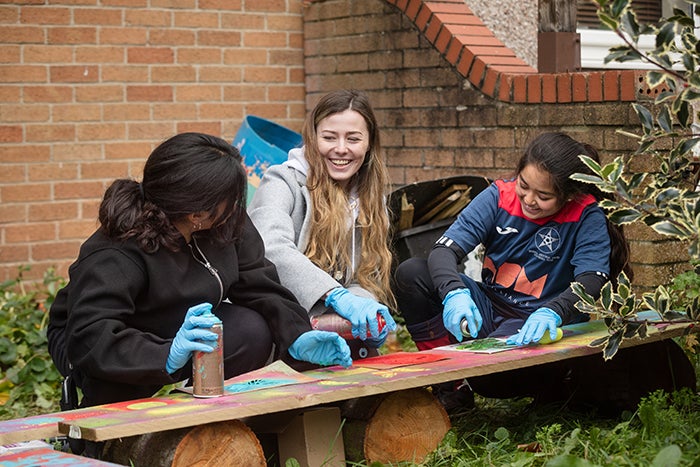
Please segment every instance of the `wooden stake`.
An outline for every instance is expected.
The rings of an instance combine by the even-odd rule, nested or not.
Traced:
[[[420,210],[418,219],[413,223],[416,226],[439,220],[437,217],[441,211],[448,209],[454,203],[459,201],[464,192],[468,198],[471,188],[469,185],[459,184],[453,184],[441,192],[432,202],[422,209]]]
[[[398,224],[398,231],[406,230],[413,226],[414,205],[408,202],[406,194],[404,193],[401,198],[401,207],[400,216]]]

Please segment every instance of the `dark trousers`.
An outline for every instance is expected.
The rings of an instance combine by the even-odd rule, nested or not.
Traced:
[[[393,288],[400,314],[404,318],[406,325],[414,340],[423,341],[448,335],[448,331],[444,327],[442,319],[443,306],[431,278],[426,260],[422,258],[411,258],[401,263],[396,270],[394,277]],[[508,336],[517,333],[524,322],[524,318],[517,317],[514,311],[512,316],[504,316],[495,312],[491,302],[479,284],[468,276],[462,275],[464,286],[470,290],[471,296],[479,310],[484,321],[478,335],[479,338]]]

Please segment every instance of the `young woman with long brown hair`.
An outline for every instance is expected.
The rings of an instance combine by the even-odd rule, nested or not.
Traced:
[[[287,162],[268,168],[248,208],[249,214],[265,243],[266,255],[277,267],[282,284],[290,289],[311,317],[333,311],[352,322],[352,334],[374,348],[381,346],[389,332],[396,327],[389,311],[394,302],[390,287],[391,254],[389,246],[389,220],[385,198],[388,176],[380,151],[380,137],[375,116],[367,96],[357,90],[338,90],[324,95],[306,119],[302,132],[304,147],[290,150]],[[380,330],[378,314],[387,324]]]

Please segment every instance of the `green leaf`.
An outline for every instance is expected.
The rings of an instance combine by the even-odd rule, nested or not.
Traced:
[[[667,106],[664,106],[660,112],[657,121],[662,130],[669,132],[672,130],[673,125],[671,115],[669,110]]]
[[[646,173],[634,173],[630,178],[628,182],[628,185],[629,189],[634,189],[639,187],[643,182],[646,178],[648,174]]]
[[[627,34],[629,34],[635,43],[639,40],[640,28],[636,18],[635,13],[631,10],[627,10],[622,16],[621,21],[623,28]]]
[[[667,203],[676,201],[679,197],[681,191],[676,188],[671,186],[671,188],[667,188],[658,192],[655,197],[654,201],[657,206],[662,206]]]
[[[595,173],[600,175],[601,173],[602,175],[602,168],[600,164],[592,158],[589,156],[583,155],[579,155],[579,159],[591,170]]]
[[[629,339],[634,337],[638,333],[639,329],[644,323],[632,322],[627,322],[623,328],[623,339]]]
[[[618,283],[617,289],[617,293],[621,298],[623,301],[630,297],[631,293],[630,283],[624,283],[620,280]]]
[[[609,336],[605,336],[605,337],[598,338],[592,341],[587,345],[590,347],[598,347],[602,346],[606,344],[609,338]]]
[[[577,282],[573,282],[570,286],[572,290],[580,299],[586,303],[591,306],[595,306],[596,302],[594,298],[586,292],[585,288],[581,284]]]
[[[605,361],[609,360],[614,357],[617,352],[622,341],[622,337],[623,331],[619,330],[610,336],[603,350],[603,357]]]
[[[686,230],[682,229],[676,225],[669,221],[661,221],[649,226],[652,228],[652,229],[661,234],[683,239],[689,236],[691,234]]]
[[[673,467],[679,465],[682,457],[682,451],[678,445],[672,444],[661,449],[654,458],[651,464],[652,467]]]
[[[605,165],[602,169],[601,175],[609,181],[614,183],[621,177],[624,166],[618,158],[612,163]]]
[[[688,53],[684,53],[682,56],[682,61],[683,65],[686,70],[691,70],[695,69],[697,65],[697,61],[696,57],[692,54]]]
[[[633,104],[632,106],[638,117],[643,128],[645,134],[649,134],[653,129],[653,117],[650,111],[646,108],[638,104]]]
[[[664,82],[668,79],[665,73],[658,71],[652,71],[647,72],[646,76],[646,80],[649,87],[653,88],[664,84]]]
[[[609,220],[615,224],[620,225],[628,224],[639,220],[642,215],[639,211],[635,209],[630,208],[628,209],[621,209],[610,214],[609,215]]]
[[[629,6],[630,3],[629,0],[613,0],[611,7],[611,11],[613,15],[617,18],[619,18]]]
[[[508,440],[510,436],[510,432],[504,427],[500,427],[494,432],[494,436],[497,440],[501,441]]]
[[[682,127],[687,128],[690,123],[692,123],[690,120],[691,113],[690,111],[689,104],[686,100],[678,98],[674,101],[673,110],[679,123]]]
[[[602,305],[605,310],[610,310],[613,302],[612,297],[612,287],[609,281],[601,289],[600,301]]]
[[[585,174],[574,173],[576,174],[572,174],[570,178],[573,180],[592,184],[597,185],[604,185],[605,181],[598,176]]]
[[[700,138],[696,137],[694,138],[690,138],[682,141],[680,145],[680,151],[684,154],[691,152],[697,145],[700,141]]]

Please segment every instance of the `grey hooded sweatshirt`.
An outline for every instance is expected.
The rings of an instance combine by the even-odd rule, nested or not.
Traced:
[[[264,241],[267,258],[276,265],[282,285],[289,289],[310,315],[320,314],[326,309],[323,303],[325,294],[332,289],[341,286],[348,288],[356,295],[374,298],[372,294],[356,285],[351,283],[352,271],[330,273],[318,267],[307,258],[304,253],[308,244],[312,210],[311,199],[306,183],[308,167],[303,148],[296,148],[289,151],[288,160],[281,164],[270,166],[265,172],[248,208],[249,215]],[[360,257],[361,238],[359,229],[355,228],[353,239],[353,271]],[[354,193],[350,196],[353,218],[348,220],[348,225],[354,225],[359,211],[357,197]]]

